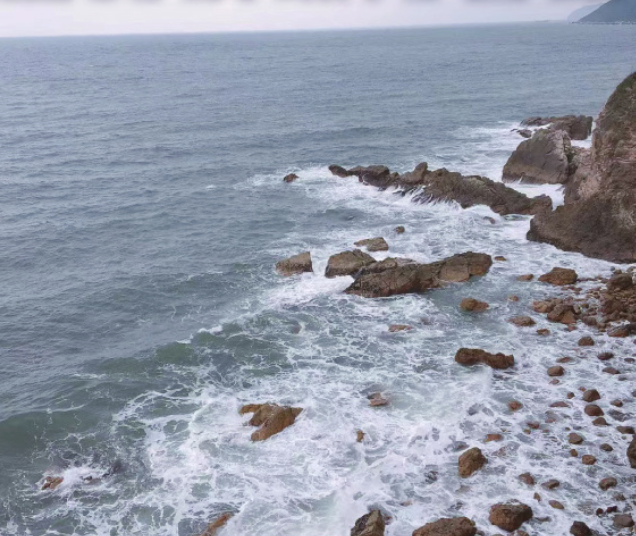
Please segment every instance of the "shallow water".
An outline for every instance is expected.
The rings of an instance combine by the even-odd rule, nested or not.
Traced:
[[[601,372],[600,362],[578,359],[559,386],[549,386],[544,369],[562,355],[595,356],[596,349],[573,350],[584,329],[571,334],[550,324],[552,335],[544,338],[506,323],[509,316],[528,312],[529,299],[554,294],[539,283],[518,283],[518,273],[541,273],[556,265],[574,267],[583,277],[609,272],[610,264],[525,241],[528,217],[499,217],[484,206],[463,210],[453,205],[417,205],[404,197],[331,176],[326,166],[383,163],[403,172],[419,162],[498,179],[507,156],[520,140],[511,130],[524,116],[570,113],[597,114],[614,86],[634,68],[635,27],[534,25],[390,31],[246,35],[30,39],[0,40],[0,127],[1,212],[0,360],[4,380],[0,389],[0,524],[7,535],[194,535],[223,510],[237,513],[223,532],[229,536],[344,535],[368,507],[381,507],[393,517],[387,535],[405,534],[440,515],[469,515],[488,533],[487,508],[498,500],[518,497],[551,521],[531,525],[533,535],[565,534],[574,518],[600,530],[610,522],[592,515],[610,499],[596,484],[604,475],[630,479],[621,438],[613,427],[584,432],[592,445],[596,435],[618,446],[590,468],[569,457],[565,429],[585,422],[580,400],[544,432],[523,433],[528,419],[543,419],[548,404],[583,385],[594,385],[609,398],[629,397],[633,376],[623,363],[625,382]],[[390,254],[428,262],[469,249],[507,257],[483,278],[419,296],[366,300],[341,294],[351,278],[324,279],[327,258],[362,238],[382,235],[390,243]],[[252,444],[238,407],[263,400],[305,407],[294,426],[265,442]],[[452,359],[460,345],[513,353],[519,365],[511,372],[459,368]],[[457,478],[455,440],[481,446],[490,459],[487,468],[466,482]],[[304,250],[312,251],[315,273],[283,280],[272,270],[276,260]],[[529,470],[541,481],[558,474],[563,485],[538,504],[516,476]],[[478,316],[462,314],[457,303],[468,295],[489,301],[491,310]],[[366,395],[379,389],[390,397],[390,407],[369,408]],[[64,483],[53,493],[39,491],[44,475],[64,475]],[[529,194],[549,193],[558,203],[563,195],[553,187],[522,187]],[[629,341],[611,341],[620,359],[635,352]],[[505,442],[482,444],[485,434],[504,430]],[[390,323],[412,324],[411,333],[388,334]],[[123,472],[98,480],[117,459],[123,462]],[[506,403],[515,397],[525,403],[522,411],[510,415]],[[292,170],[301,178],[290,186],[280,179]],[[546,505],[550,497],[565,503],[562,513]],[[368,434],[362,444],[354,442],[358,428]],[[392,233],[396,224],[407,227],[403,236]]]

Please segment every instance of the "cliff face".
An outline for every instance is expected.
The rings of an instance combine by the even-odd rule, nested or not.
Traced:
[[[552,244],[564,250],[581,252],[586,255],[616,262],[636,262],[636,73],[632,73],[617,87],[599,116],[592,140],[592,148],[589,155],[585,155],[576,177],[566,188],[566,203],[555,211],[539,214],[532,220],[528,239]]]
[[[608,23],[631,22],[636,22],[636,0],[610,0],[588,15],[580,19],[579,22],[586,23]]]

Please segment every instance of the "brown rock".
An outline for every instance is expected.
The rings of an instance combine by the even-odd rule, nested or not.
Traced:
[[[608,331],[608,336],[616,338],[623,338],[631,336],[636,335],[636,323],[629,323],[614,328]]]
[[[599,400],[601,397],[599,393],[596,389],[587,389],[583,394],[583,400],[587,402],[593,402]]]
[[[524,274],[517,277],[518,282],[519,281],[526,282],[532,281],[534,279],[534,275],[532,274]]]
[[[545,328],[540,328],[542,329],[537,329],[537,334],[542,336],[546,336],[551,334],[550,330]]]
[[[570,285],[576,282],[578,278],[577,274],[574,270],[565,268],[555,267],[549,272],[539,277],[539,281],[559,286]]]
[[[522,503],[516,502],[494,504],[491,508],[489,518],[490,523],[504,530],[511,532],[520,528],[523,523],[532,519],[533,515],[532,509],[528,506]]]
[[[47,476],[44,481],[44,483],[41,488],[41,490],[49,490],[54,491],[59,485],[63,483],[64,479],[63,477],[55,476]]]
[[[564,401],[557,401],[549,405],[552,408],[567,408],[571,406],[566,402]]]
[[[617,482],[616,478],[612,477],[606,477],[600,481],[599,486],[601,490],[606,491],[611,488],[613,488],[617,486]]]
[[[496,256],[495,255],[494,260],[500,262],[505,262],[507,261],[506,257],[502,256]]]
[[[622,434],[630,435],[634,435],[636,432],[633,426],[625,426],[621,425],[616,427],[617,431]]]
[[[576,521],[572,524],[570,529],[570,533],[574,536],[592,536],[592,532],[588,526],[584,522]]]
[[[382,513],[378,510],[372,510],[372,511],[358,519],[350,532],[350,536],[384,536],[385,532],[385,521]]]
[[[485,364],[495,369],[506,369],[514,366],[514,357],[511,355],[506,355],[502,353],[492,354],[480,349],[474,349],[462,348],[455,354],[455,361],[460,364],[466,366],[471,366],[479,364]]]
[[[389,326],[389,332],[394,333],[404,331],[409,331],[413,329],[412,326],[408,325],[398,324],[394,324]]]
[[[530,327],[536,325],[536,323],[531,317],[527,316],[517,316],[509,319],[508,321],[513,324],[519,327]]]
[[[614,527],[619,528],[629,528],[634,526],[634,520],[630,514],[620,514],[615,516],[613,521]]]
[[[460,308],[465,311],[472,312],[480,312],[484,311],[489,308],[489,304],[485,302],[477,300],[473,298],[464,298],[460,304]]]
[[[569,115],[561,117],[533,117],[523,120],[521,125],[528,126],[548,126],[552,129],[565,131],[573,140],[585,140],[591,133],[593,118],[590,116],[582,116]]]
[[[351,251],[347,251],[331,256],[328,261],[325,276],[329,278],[340,276],[354,275],[362,268],[375,262],[374,258],[358,249]]]
[[[565,373],[565,369],[561,366],[553,366],[548,368],[547,372],[549,377],[556,377],[563,376]]]
[[[361,442],[363,441],[365,437],[365,433],[361,430],[358,430],[356,433],[356,441],[360,443]]]
[[[477,530],[473,521],[465,517],[458,517],[456,518],[443,518],[427,524],[422,527],[417,529],[413,532],[412,536],[475,536]]]
[[[503,439],[503,435],[498,433],[487,434],[485,441],[487,444],[487,442],[496,441],[502,441]]]
[[[294,423],[297,416],[302,412],[302,408],[297,408],[286,406],[279,406],[275,404],[263,404],[253,405],[244,406],[240,411],[241,414],[250,413],[254,413],[249,422],[250,425],[259,427],[260,428],[251,435],[251,441],[263,441],[280,432]]]
[[[602,372],[613,375],[617,375],[621,373],[620,372],[619,370],[615,368],[610,366],[611,367],[605,367],[602,371]]]
[[[573,457],[578,457],[579,452],[575,449],[571,449],[570,452],[570,456]]]
[[[596,426],[607,426],[608,423],[604,417],[596,417],[592,422],[593,425]]]
[[[611,352],[603,352],[598,355],[598,359],[602,361],[607,361],[613,358],[614,358],[614,354]]]
[[[375,393],[370,396],[369,401],[370,399],[370,406],[374,407],[378,407],[385,406],[389,404],[389,400],[385,398],[379,393]]]
[[[582,456],[581,460],[584,465],[592,465],[596,464],[596,460],[597,461],[595,457],[591,455],[586,455]]]
[[[210,523],[206,529],[200,536],[216,536],[219,529],[226,525],[228,521],[232,518],[234,514],[230,512],[222,513],[214,522]]]
[[[521,481],[529,486],[534,486],[535,484],[535,480],[533,476],[529,473],[524,473],[520,475],[519,476],[519,480],[522,480]]]
[[[403,226],[397,226],[394,230],[395,233],[397,234],[401,234],[405,233],[405,227]]]
[[[602,409],[597,405],[593,404],[588,404],[585,408],[584,410],[586,414],[586,415],[594,417],[604,415],[604,413]]]
[[[609,452],[613,451],[613,447],[607,443],[604,443],[600,445],[600,449],[604,451]]]
[[[610,404],[616,407],[623,407],[623,403],[621,400],[617,399],[612,401],[611,400]]]
[[[582,436],[577,433],[573,432],[569,434],[568,439],[569,443],[577,445],[583,443],[584,439]]]
[[[279,273],[285,276],[290,276],[306,272],[313,272],[312,260],[310,252],[303,252],[303,253],[296,255],[284,260],[280,261],[276,264],[276,268]]]
[[[554,479],[550,479],[542,484],[542,487],[546,489],[551,490],[555,489],[560,486],[560,482],[558,480]]]
[[[508,406],[511,411],[517,411],[523,407],[523,404],[520,402],[515,400],[508,402]]]
[[[465,452],[459,457],[458,464],[458,468],[459,476],[463,478],[467,478],[480,469],[487,463],[487,459],[478,447],[473,447]]]
[[[578,346],[582,347],[587,346],[594,346],[595,342],[593,338],[589,336],[585,336],[578,340]]]
[[[337,165],[333,164],[335,165],[330,165],[328,169],[332,174],[341,178],[345,178],[350,176],[351,175],[346,169],[341,166]]]
[[[283,179],[284,182],[289,183],[293,182],[299,178],[297,174],[293,173],[289,173],[291,174],[286,175]]]
[[[385,239],[381,237],[375,237],[377,238],[366,239],[355,242],[354,246],[361,247],[365,247],[370,252],[385,251],[389,251],[389,246]]]
[[[554,508],[557,509],[562,510],[564,509],[564,505],[560,502],[556,500],[549,500],[549,505]]]

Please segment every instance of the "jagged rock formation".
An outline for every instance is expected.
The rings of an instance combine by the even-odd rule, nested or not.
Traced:
[[[636,262],[636,73],[632,73],[617,87],[598,118],[589,155],[582,154],[580,159],[586,163],[576,173],[571,184],[567,188],[565,205],[539,214],[533,218],[527,239],[550,243],[561,249],[580,252],[585,255],[615,262]]]

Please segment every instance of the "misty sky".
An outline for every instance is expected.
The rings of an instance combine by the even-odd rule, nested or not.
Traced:
[[[601,2],[593,0],[0,0],[0,36],[69,35],[97,35],[104,34],[256,31],[441,25],[492,22],[550,20],[563,20],[578,7]]]

